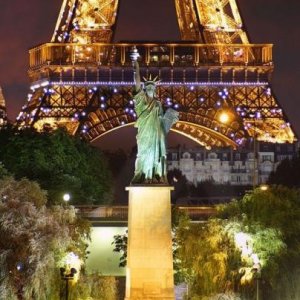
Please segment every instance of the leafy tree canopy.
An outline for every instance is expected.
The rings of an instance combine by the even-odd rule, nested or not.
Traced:
[[[89,237],[89,226],[88,222],[77,218],[73,206],[52,206],[46,209],[46,192],[40,189],[37,183],[24,179],[18,181],[10,177],[6,177],[0,181],[0,267],[0,299],[7,299],[14,300],[19,299],[30,300],[34,299],[45,300],[56,300],[59,296],[59,288],[61,280],[58,267],[58,263],[67,253],[71,251],[75,253],[83,260],[86,254],[86,243]]]
[[[8,171],[4,168],[3,164],[0,162],[0,179],[2,179],[4,177],[9,175]]]
[[[189,284],[189,294],[192,299],[211,299],[215,296],[223,293],[227,295],[234,294],[239,294],[242,299],[252,299],[257,291],[256,280],[260,280],[259,292],[262,298],[275,300],[284,299],[299,299],[300,291],[297,283],[300,277],[300,226],[300,195],[298,190],[280,186],[274,186],[265,191],[258,189],[246,194],[243,199],[219,206],[217,215],[204,224],[195,224],[183,218],[179,223],[175,235],[177,258],[182,275]]]
[[[298,156],[292,159],[286,159],[281,162],[278,166],[276,170],[270,174],[268,181],[269,184],[282,185],[289,187],[300,188],[300,159],[299,154]]]
[[[17,179],[25,177],[38,182],[42,188],[48,191],[49,203],[61,203],[64,193],[71,193],[71,199],[73,204],[98,204],[107,203],[112,200],[111,193],[111,175],[104,157],[100,150],[91,146],[78,138],[71,136],[63,129],[59,129],[50,133],[39,133],[31,129],[28,129],[20,131],[12,127],[8,127],[0,130],[0,139],[1,143],[0,152],[0,160],[10,173],[14,174]]]

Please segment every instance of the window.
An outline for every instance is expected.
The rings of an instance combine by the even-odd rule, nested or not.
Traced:
[[[272,161],[272,156],[270,155],[262,155],[262,162],[268,161]]]
[[[186,153],[183,154],[183,158],[185,159],[189,159],[190,158],[190,154],[186,152]]]
[[[210,159],[216,159],[217,158],[217,154],[215,153],[210,153],[208,157]]]

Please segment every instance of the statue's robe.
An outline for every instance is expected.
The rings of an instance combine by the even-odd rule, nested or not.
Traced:
[[[140,90],[134,97],[135,109],[137,116],[137,120],[134,126],[138,128],[137,139],[137,145],[138,149],[135,167],[135,174],[131,184],[155,183],[163,183],[167,184],[166,171],[166,136],[171,127],[178,119],[178,112],[169,108],[164,115],[164,112],[161,103],[158,99],[148,97],[144,90]]]

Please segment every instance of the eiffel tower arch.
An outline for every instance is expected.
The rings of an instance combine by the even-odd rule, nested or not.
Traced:
[[[158,95],[165,107],[172,106],[179,111],[180,120],[173,126],[172,130],[187,137],[208,148],[215,146],[230,146],[235,147],[250,135],[259,140],[271,142],[292,142],[296,139],[294,133],[272,90],[271,77],[273,69],[272,44],[250,44],[249,40],[235,0],[174,0],[181,37],[181,41],[154,43],[150,41],[142,43],[136,42],[112,43],[119,6],[119,0],[64,0],[60,12],[51,42],[30,49],[30,66],[28,71],[31,82],[31,89],[27,101],[17,119],[20,126],[33,126],[39,130],[64,126],[73,134],[80,134],[88,140],[92,141],[116,129],[134,124],[135,120],[132,97],[133,91],[133,70],[129,55],[132,47],[136,47],[140,54],[141,74],[146,77],[150,74],[159,76]]]

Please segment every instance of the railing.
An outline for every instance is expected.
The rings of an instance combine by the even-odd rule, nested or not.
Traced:
[[[140,55],[140,63],[142,66],[155,67],[174,67],[213,66],[220,66],[227,65],[240,66],[250,65],[254,66],[269,65],[272,63],[272,44],[188,44],[184,43],[176,44],[136,44],[132,43],[120,44],[105,44],[97,43],[91,44],[51,43],[47,43],[34,48],[29,51],[30,55],[30,68],[33,69],[46,65],[65,66],[87,66],[91,65],[96,66],[101,66],[128,67],[132,65],[130,58],[130,52],[133,46],[136,46]]]
[[[91,218],[112,219],[116,219],[121,221],[126,220],[127,220],[128,216],[128,207],[126,206],[76,206],[77,212],[80,215],[86,218]]]
[[[128,206],[76,206],[77,213],[83,217],[90,219],[99,219],[111,221],[128,221]],[[205,220],[210,216],[216,213],[214,206],[206,206],[176,206],[180,212],[185,212],[189,216],[191,220]]]

